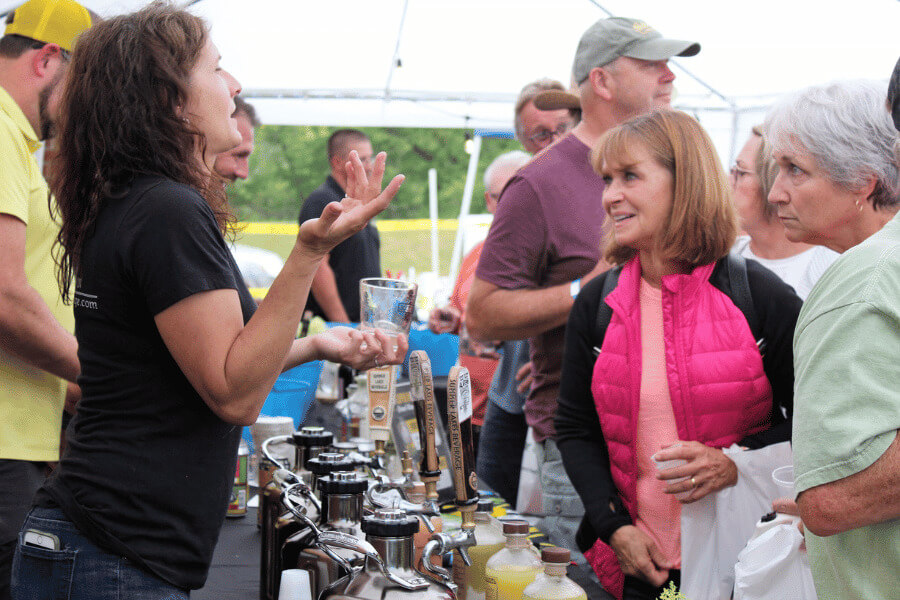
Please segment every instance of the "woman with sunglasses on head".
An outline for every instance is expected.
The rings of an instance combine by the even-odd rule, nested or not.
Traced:
[[[738,228],[727,180],[709,136],[694,119],[682,112],[666,110],[636,117],[605,133],[593,150],[593,166],[606,182],[601,201],[611,223],[612,235],[604,257],[617,267],[591,281],[579,294],[569,317],[556,426],[557,440],[568,473],[586,508],[577,540],[606,590],[619,599],[656,599],[668,581],[680,581],[680,504],[694,502],[738,482],[736,464],[721,450],[734,444],[754,449],[790,439],[793,386],[791,339],[801,301],[785,282],[756,263],[729,256]],[[684,461],[683,465],[657,470],[653,461]]]
[[[356,155],[347,163],[348,197],[327,207],[321,218],[304,223],[283,269],[258,307],[251,298],[225,242],[234,220],[225,199],[223,181],[212,169],[214,158],[242,141],[232,114],[239,83],[219,65],[219,54],[202,19],[167,4],[155,3],[135,13],[103,21],[84,34],[76,46],[63,92],[55,191],[62,216],[60,281],[64,295],[74,300],[83,397],[69,431],[67,451],[53,477],[39,491],[17,547],[12,584],[17,598],[56,598],[58,590],[68,590],[68,598],[182,598],[203,585],[227,507],[242,426],[253,424],[279,372],[304,362],[322,358],[360,368],[400,363],[408,346],[402,335],[396,349],[384,332],[366,333],[341,327],[311,338],[294,339],[313,275],[325,254],[387,206],[403,180],[400,175],[381,191],[386,156],[379,155],[371,181]]]
[[[763,135],[761,127],[753,127],[751,135],[739,153],[730,173],[733,197],[740,227],[746,234],[738,237],[733,250],[744,257],[758,262],[775,273],[795,289],[801,299],[805,299],[818,279],[837,258],[837,253],[825,247],[790,241],[786,236],[784,226],[776,215],[776,207],[768,202],[768,196],[778,172],[778,166],[772,154],[771,146]]]

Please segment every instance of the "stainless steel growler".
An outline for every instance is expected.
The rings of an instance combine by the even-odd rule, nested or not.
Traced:
[[[355,472],[345,470],[331,473],[318,479],[317,485],[322,501],[322,510],[319,528],[322,531],[337,531],[363,540],[364,535],[361,528],[361,521],[363,514],[363,499],[369,481]],[[313,597],[316,597],[330,584],[347,574],[345,567],[315,545],[314,531],[300,530],[284,543],[281,555],[281,564],[286,568],[298,568],[308,571]],[[334,551],[339,557],[352,564],[359,555],[349,551],[339,549]]]
[[[323,600],[457,600],[454,592],[446,585],[425,578],[413,568],[413,537],[419,528],[419,520],[399,509],[382,509],[377,510],[374,515],[364,517],[362,527],[366,535],[366,540],[377,552],[377,556],[366,555],[364,567],[332,584],[319,599]]]
[[[280,500],[281,488],[274,482],[270,482],[260,493],[259,511],[261,515],[260,600],[277,600],[280,581],[280,574],[283,568],[281,557],[281,550],[286,540],[304,527],[286,511]],[[311,488],[314,482],[314,474],[308,469],[309,461],[328,449],[333,441],[333,434],[320,427],[304,427],[289,436],[278,436],[265,441],[263,445],[263,452],[269,461],[266,449],[270,443],[287,442],[295,446],[295,471],[304,483]],[[320,507],[317,501],[311,495],[305,506],[307,516],[313,520],[319,519]]]
[[[321,453],[326,451],[333,444],[334,438],[333,433],[321,427],[313,426],[306,426],[292,434],[292,443],[295,447],[295,473],[312,488],[313,480],[313,473],[309,470],[308,461],[316,457]]]

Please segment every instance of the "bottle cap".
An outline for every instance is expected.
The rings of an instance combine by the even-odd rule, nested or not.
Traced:
[[[517,520],[511,520],[503,521],[503,534],[528,534],[530,527],[528,521],[516,519]]]
[[[542,562],[561,564],[567,564],[570,562],[571,554],[568,549],[559,547],[550,547],[542,549],[541,558]]]
[[[365,493],[368,488],[368,480],[364,477],[359,477],[357,473],[350,471],[337,471],[319,479],[317,485],[322,494],[329,495],[344,495],[361,494]]]
[[[333,434],[321,427],[313,426],[306,426],[293,433],[293,441],[295,446],[314,447],[323,447],[330,446],[333,442]]]
[[[376,510],[375,515],[363,517],[362,530],[367,536],[395,538],[400,537],[409,537],[415,535],[419,530],[419,521],[416,517],[407,515],[405,511],[398,509],[389,509],[381,508]]]
[[[338,471],[349,471],[354,469],[354,463],[349,459],[345,458],[343,454],[337,453],[320,453],[317,457],[307,461],[307,469],[316,475],[321,476],[329,474]]]

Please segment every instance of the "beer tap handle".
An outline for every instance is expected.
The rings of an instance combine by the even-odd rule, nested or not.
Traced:
[[[463,529],[474,528],[474,519],[466,519],[467,514],[471,518],[479,498],[477,490],[478,482],[475,469],[473,445],[471,388],[468,369],[456,366],[451,369],[448,381],[448,419],[453,480],[456,492],[456,505],[463,513]]]
[[[415,408],[422,452],[419,471],[423,482],[428,478],[433,478],[435,482],[439,478],[440,472],[436,444],[436,420],[433,381],[430,360],[424,351],[418,350],[411,353],[409,366],[410,370],[410,394]]]
[[[370,434],[375,443],[375,458],[383,458],[386,444],[390,438],[393,412],[395,402],[396,386],[394,365],[369,369],[367,373],[368,382],[369,410],[368,414]]]

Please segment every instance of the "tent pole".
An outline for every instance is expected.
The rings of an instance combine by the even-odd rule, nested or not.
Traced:
[[[476,134],[473,139],[472,150],[469,162],[461,207],[449,274],[451,281],[455,281],[458,271],[462,256],[464,229],[464,220],[469,214],[479,160],[482,140],[481,135]]]
[[[384,92],[386,98],[391,98],[391,88],[392,78],[395,71],[400,65],[401,60],[399,54],[399,50],[407,12],[409,0],[405,0],[398,30],[394,52],[392,57]]]
[[[437,173],[436,169],[432,168],[428,170],[429,192],[429,208],[431,224],[431,269],[437,278],[439,274],[439,258],[438,235],[438,200]]]

